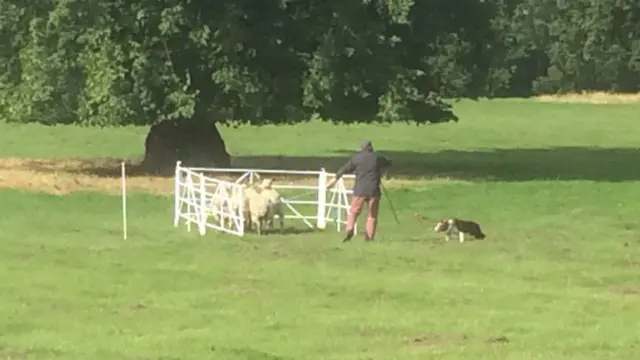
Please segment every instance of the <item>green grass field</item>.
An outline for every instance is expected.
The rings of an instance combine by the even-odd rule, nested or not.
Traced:
[[[227,145],[239,164],[333,169],[366,137],[396,162],[391,177],[409,179],[391,187],[389,192],[401,222],[396,224],[384,198],[377,243],[365,244],[360,236],[348,244],[340,244],[341,235],[330,229],[323,233],[238,238],[211,233],[203,237],[172,226],[172,198],[135,190],[129,198],[129,240],[120,239],[120,198],[101,192],[78,191],[64,197],[20,188],[0,189],[0,360],[197,360],[386,359],[635,360],[640,352],[640,287],[639,180],[640,105],[599,105],[553,104],[511,100],[456,103],[461,122],[421,127],[409,125],[344,127],[314,123],[288,127],[222,129]],[[0,125],[0,158],[132,157],[141,155],[145,129],[95,129]],[[432,231],[432,221],[421,223],[412,218],[415,211],[432,220],[452,215],[479,221],[488,236],[486,240],[448,243]],[[0,161],[0,183],[11,171]]]

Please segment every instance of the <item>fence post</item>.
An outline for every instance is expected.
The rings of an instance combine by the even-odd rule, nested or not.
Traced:
[[[327,174],[324,168],[322,168],[320,173],[318,176],[318,195],[317,202],[318,200],[317,213],[317,221],[316,228],[325,230],[326,226],[326,206],[327,184]]]
[[[237,193],[233,195],[235,199],[242,199],[238,205],[239,219],[239,230],[240,236],[244,236],[245,230],[245,208],[244,210],[245,203],[244,192],[244,188],[240,185],[234,184],[234,191]]]
[[[205,185],[204,176],[200,175],[199,178],[199,189],[200,193],[199,202],[199,219],[198,223],[199,231],[200,235],[205,235],[206,233],[207,210],[206,197],[206,189]]]
[[[176,164],[174,179],[174,227],[178,227],[180,216],[182,206],[181,205],[181,161],[177,161]]]
[[[185,173],[185,179],[186,177],[185,183],[186,189],[185,193],[187,200],[187,213],[188,215],[186,223],[188,232],[191,232],[191,226],[193,221],[193,217],[197,214],[197,210],[195,206],[195,197],[194,186],[191,172],[187,170]]]
[[[351,207],[350,204],[348,191],[344,183],[344,179],[341,179],[340,182],[341,190],[343,194],[345,206],[346,206],[346,211],[345,209],[346,216],[345,221],[349,222],[348,221],[349,215],[351,211]],[[358,223],[357,220],[354,224],[354,235],[358,235]]]

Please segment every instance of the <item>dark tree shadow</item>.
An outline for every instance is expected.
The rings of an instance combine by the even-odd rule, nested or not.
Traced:
[[[314,233],[321,232],[321,230],[307,227],[285,227],[281,233],[278,228],[265,231],[265,235],[275,235],[279,236],[294,235],[300,235]]]
[[[302,225],[299,227],[292,227],[294,226],[285,227],[281,233],[276,224],[276,229],[271,229],[263,230],[262,235],[258,235],[256,231],[253,229],[246,231],[246,235],[260,237],[268,237],[270,238],[276,236],[285,236],[300,235],[316,233],[321,233],[323,230],[312,228]],[[287,221],[293,221],[292,219]]]
[[[620,148],[557,147],[536,149],[501,149],[474,151],[447,150],[431,153],[380,150],[380,153],[391,158],[394,164],[388,171],[388,176],[407,179],[442,177],[454,179],[492,181],[576,180],[605,181],[615,182],[622,181],[640,180],[640,149]],[[255,156],[241,156],[232,159],[232,167],[242,169],[318,170],[322,167],[331,172],[337,171],[354,151],[348,150],[336,150],[337,156],[279,156],[275,155]],[[63,171],[81,173],[105,177],[120,177],[120,159],[102,159],[98,161],[87,159],[87,164],[68,169],[53,168],[44,164],[33,164],[34,170],[47,171]],[[147,176],[136,162],[127,166],[127,176]],[[236,173],[229,176],[240,176]]]
[[[492,181],[576,180],[605,181],[611,182],[640,180],[640,149],[620,148],[559,147],[538,149],[502,149],[475,151],[446,150],[432,153],[388,151],[379,151],[393,160],[393,166],[386,172],[391,177],[408,179],[441,177],[454,179]],[[328,171],[336,172],[354,151],[338,150],[344,156],[328,157],[281,157],[275,156],[253,157],[241,157],[234,162],[244,168],[259,168],[297,170],[310,170],[324,168]]]

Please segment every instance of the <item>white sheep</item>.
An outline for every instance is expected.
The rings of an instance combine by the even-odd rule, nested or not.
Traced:
[[[217,220],[221,222],[221,225],[228,227],[232,227],[235,217],[240,217],[240,206],[244,200],[245,202],[244,206],[245,218],[245,223],[248,216],[248,212],[247,201],[244,193],[246,190],[246,186],[242,184],[243,190],[239,192],[234,190],[232,185],[228,183],[219,183],[209,206],[207,215],[212,215]]]
[[[245,217],[247,214],[250,221],[250,226],[254,225],[258,234],[261,235],[270,217],[272,217],[271,212],[272,211],[271,202],[268,194],[254,187],[247,187],[244,192],[245,198],[245,203],[247,211],[245,209]]]
[[[250,230],[251,228],[250,201],[250,199],[257,197],[259,194],[257,190],[252,186],[246,187],[248,186],[242,183],[243,192],[235,193],[231,200],[233,212],[238,216],[240,216],[240,205],[243,204],[243,214],[245,229]]]
[[[206,210],[206,216],[212,215],[216,220],[223,222],[225,221],[225,214],[224,209],[230,203],[228,202],[229,196],[229,191],[226,185],[220,182]]]
[[[278,215],[279,220],[280,224],[280,231],[283,232],[284,230],[284,205],[282,201],[281,196],[278,191],[272,188],[273,180],[271,179],[264,179],[260,186],[261,190],[261,194],[269,200],[269,206],[270,208],[268,222],[270,228],[273,228],[273,223],[275,215]]]

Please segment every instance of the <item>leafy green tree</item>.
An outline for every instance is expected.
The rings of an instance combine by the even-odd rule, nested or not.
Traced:
[[[93,126],[148,124],[174,119],[256,124],[298,122],[315,117],[338,122],[402,121],[441,122],[454,117],[444,98],[529,95],[535,92],[559,92],[589,90],[637,91],[640,84],[640,4],[635,0],[422,0],[286,0],[272,1],[226,0],[140,0],[103,2],[96,0],[43,0],[35,2],[0,0],[0,118],[9,122],[72,123]]]
[[[547,66],[543,71],[534,63],[530,69],[539,75],[533,86],[533,91],[540,93],[594,90],[632,92],[640,90],[640,4],[635,0],[525,0],[518,6],[516,14],[516,23],[521,25],[513,30],[524,35],[521,39],[532,52],[543,53],[546,57]]]
[[[434,60],[411,67],[406,65],[407,48],[401,32],[424,20],[411,14],[414,4],[412,0],[386,1],[279,1],[275,2],[231,1],[142,0],[105,2],[94,0],[52,0],[33,3],[1,0],[0,6],[12,21],[2,22],[2,36],[13,41],[3,50],[0,112],[5,120],[14,122],[69,123],[104,126],[153,123],[161,120],[186,118],[213,119],[218,122],[248,122],[255,124],[303,121],[315,114],[327,120],[342,121],[442,121],[453,115],[437,94],[447,86],[426,80],[438,62]],[[448,57],[456,56],[453,47]]]

